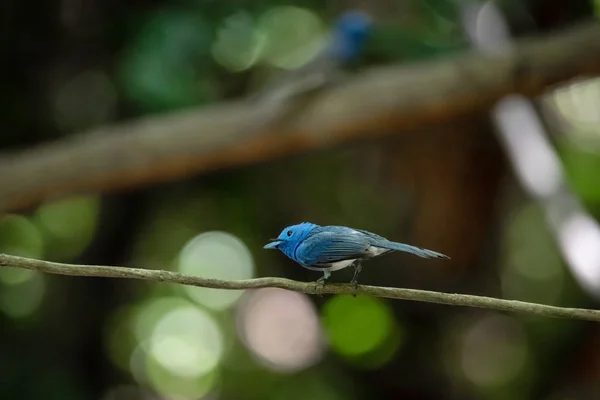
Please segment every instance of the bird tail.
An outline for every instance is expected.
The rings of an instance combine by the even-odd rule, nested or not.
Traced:
[[[376,243],[376,247],[380,247],[392,250],[401,251],[411,253],[420,257],[425,258],[447,259],[451,258],[440,253],[434,251],[396,242],[386,241],[384,242]]]

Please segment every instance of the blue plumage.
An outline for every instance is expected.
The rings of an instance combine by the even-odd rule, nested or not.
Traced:
[[[364,48],[367,39],[372,29],[372,21],[365,13],[355,10],[347,11],[340,16],[336,22],[329,47],[324,52],[329,53],[329,57],[340,63],[345,63],[353,60],[358,57]]]
[[[340,226],[321,226],[306,222],[285,228],[277,238],[263,247],[267,249],[278,249],[291,259],[295,261],[305,268],[318,271],[323,271],[324,275],[317,281],[322,282],[329,278],[332,271],[336,271],[352,265],[356,268],[352,283],[356,284],[356,280],[361,269],[361,261],[394,251],[404,251],[425,258],[449,259],[446,255],[433,251],[405,244],[390,241],[383,237],[367,231]]]

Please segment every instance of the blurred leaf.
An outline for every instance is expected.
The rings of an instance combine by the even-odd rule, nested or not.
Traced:
[[[565,169],[569,182],[573,188],[579,195],[583,201],[589,204],[600,204],[600,181],[598,178],[598,171],[600,171],[600,153],[590,151],[580,146],[578,146],[569,140],[558,142],[558,147],[562,157]]]
[[[119,72],[122,84],[129,98],[149,111],[159,111],[179,108],[209,101],[216,97],[216,90],[211,75],[212,61],[209,50],[214,38],[210,25],[201,17],[188,11],[173,9],[165,9],[149,15],[134,41],[124,53]]]

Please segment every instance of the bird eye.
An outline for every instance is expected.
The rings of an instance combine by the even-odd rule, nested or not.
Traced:
[[[292,230],[288,230],[287,233],[287,235],[288,237],[292,236],[293,232]]]

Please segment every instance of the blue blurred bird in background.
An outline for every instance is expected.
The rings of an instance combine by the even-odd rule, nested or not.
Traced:
[[[292,226],[286,227],[276,239],[263,247],[267,249],[279,249],[288,257],[309,270],[321,271],[325,274],[316,281],[323,284],[330,276],[332,271],[337,271],[354,264],[355,271],[351,283],[357,287],[357,279],[362,267],[361,262],[393,251],[404,251],[425,258],[450,259],[446,255],[433,251],[405,244],[390,241],[383,237],[367,231],[340,226],[320,226],[312,223],[305,222]]]
[[[344,64],[357,58],[363,50],[367,39],[372,29],[372,21],[370,17],[362,11],[347,11],[340,16],[336,22],[329,45],[324,52],[325,54],[329,53],[329,58],[335,60],[340,64]]]
[[[244,99],[254,107],[254,117],[243,128],[238,139],[262,131],[273,128],[277,125],[283,123],[292,118],[308,105],[315,95],[325,88],[338,83],[344,78],[343,67],[357,58],[362,52],[372,28],[372,22],[369,16],[363,12],[354,10],[344,12],[339,16],[322,49],[313,58],[303,65],[297,68],[279,75],[256,92]]]
[[[292,97],[319,89],[335,81],[340,77],[341,69],[349,63],[355,60],[363,51],[369,35],[372,30],[372,19],[362,11],[352,10],[343,13],[338,17],[322,50],[306,63],[298,68],[283,74],[262,89],[254,96],[252,100],[275,102],[284,101]]]

